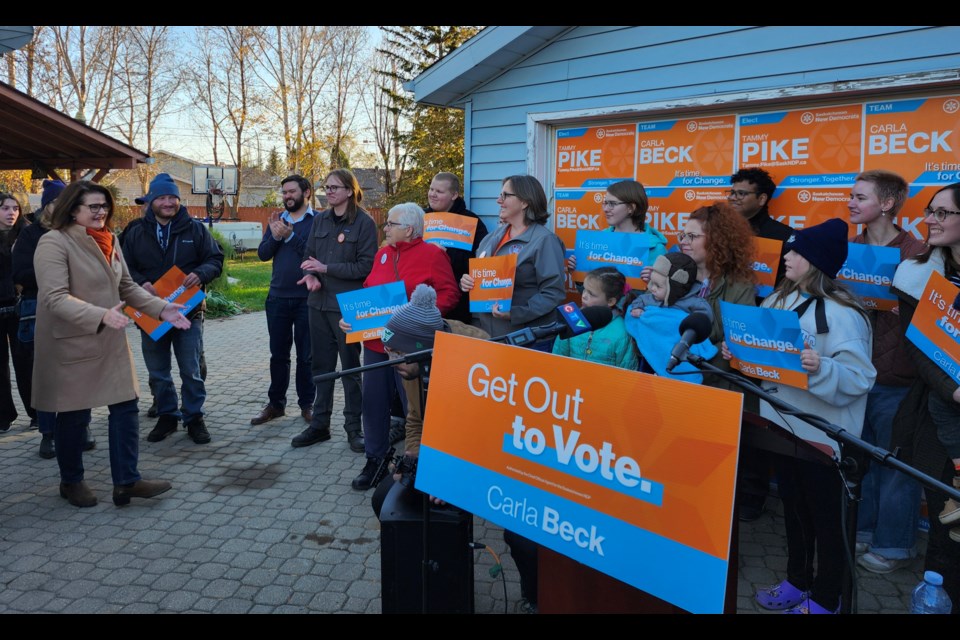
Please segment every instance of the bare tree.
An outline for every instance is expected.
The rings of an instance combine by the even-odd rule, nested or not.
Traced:
[[[223,83],[215,64],[220,55],[215,44],[216,39],[209,26],[197,30],[198,44],[198,51],[192,60],[193,64],[185,65],[182,70],[181,82],[197,100],[202,108],[202,113],[193,112],[201,131],[205,131],[208,124],[214,164],[220,164],[218,148],[221,124],[227,117],[222,111],[223,101]]]
[[[287,169],[292,172],[304,172],[298,151],[309,141],[307,133],[312,129],[309,119],[320,98],[320,91],[326,83],[328,77],[324,64],[327,60],[332,35],[326,26],[274,26],[264,29],[261,34],[259,65],[254,66],[254,74],[269,87],[274,99],[265,105],[266,109],[275,114],[278,118],[284,141]]]
[[[123,34],[128,27],[116,26],[51,26],[56,52],[56,63],[53,89],[60,110],[69,113],[74,113],[92,127],[99,129],[111,116],[116,61]]]
[[[396,62],[393,58],[377,52],[372,59],[370,73],[375,77],[379,77],[379,83],[373,81],[364,83],[365,90],[361,93],[361,103],[367,118],[369,130],[377,151],[378,161],[383,167],[385,193],[387,197],[394,196],[397,184],[402,181],[407,155],[400,143],[401,116],[399,111],[391,108],[392,102],[389,92],[399,93],[402,88],[397,77]]]
[[[368,39],[367,28],[362,26],[342,26],[336,28],[332,36],[329,57],[329,66],[331,83],[326,92],[325,109],[329,117],[330,147],[330,168],[348,165],[347,158],[344,148],[344,140],[351,130],[357,112],[359,93],[358,78],[366,64],[364,53]]]

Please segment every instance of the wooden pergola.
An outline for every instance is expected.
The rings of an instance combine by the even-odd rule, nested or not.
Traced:
[[[97,170],[92,180],[98,183],[111,169],[134,169],[138,163],[150,162],[147,154],[96,130],[17,90],[8,84],[0,82],[0,170],[32,170],[35,176],[42,175],[64,180],[56,171],[63,168],[70,172],[69,181],[77,180],[82,172]]]

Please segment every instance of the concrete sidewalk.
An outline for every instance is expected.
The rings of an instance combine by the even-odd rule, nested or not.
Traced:
[[[363,466],[363,455],[350,452],[341,425],[342,390],[338,382],[332,441],[294,450],[289,440],[304,427],[299,411],[256,428],[248,423],[266,401],[269,356],[265,316],[262,312],[206,322],[204,339],[208,365],[206,420],[213,442],[196,446],[182,429],[161,443],[147,443],[145,437],[155,421],[144,416],[150,399],[142,401],[140,470],[144,477],[171,479],[173,490],[154,500],[134,500],[130,507],[116,508],[112,503],[104,408],[94,412],[93,431],[99,446],[84,456],[87,480],[101,502],[89,510],[72,507],[59,496],[57,463],[37,457],[40,436],[27,428],[25,412],[8,432],[0,434],[0,612],[55,612],[380,613],[379,524],[370,507],[370,494],[353,491],[349,484]],[[770,501],[770,509],[758,521],[741,526],[738,607],[742,613],[758,611],[751,596],[756,586],[779,582],[786,568],[785,545],[779,502]],[[475,573],[476,613],[513,613],[520,598],[518,573],[504,546],[501,528],[475,517],[474,538],[503,557],[505,582],[490,576],[493,555],[477,550]],[[858,570],[860,612],[905,613],[911,589],[920,580],[921,558],[909,568],[881,577]],[[127,329],[143,391],[147,392],[138,336],[134,329]]]

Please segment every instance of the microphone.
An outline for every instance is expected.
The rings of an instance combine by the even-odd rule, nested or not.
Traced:
[[[556,310],[559,320],[547,325],[522,329],[503,336],[491,338],[491,341],[500,342],[516,346],[525,346],[532,343],[555,335],[563,339],[605,327],[613,320],[613,314],[609,307],[603,306],[592,306],[581,309],[572,303],[565,303],[558,306]]]
[[[701,312],[696,312],[688,315],[679,325],[679,331],[681,338],[672,349],[666,368],[666,372],[672,372],[677,365],[684,360],[691,346],[701,342],[709,337],[713,323],[707,315]]]

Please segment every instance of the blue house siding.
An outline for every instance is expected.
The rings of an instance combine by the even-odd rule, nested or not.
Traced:
[[[799,87],[899,75],[960,69],[960,27],[875,26],[811,27],[709,27],[590,27],[575,27],[462,98],[471,102],[468,191],[472,209],[485,216],[493,216],[498,208],[495,202],[502,177],[527,170],[528,115],[589,109],[607,109],[732,93],[786,91]],[[624,112],[624,122],[637,116]],[[615,113],[606,119],[615,123]]]

